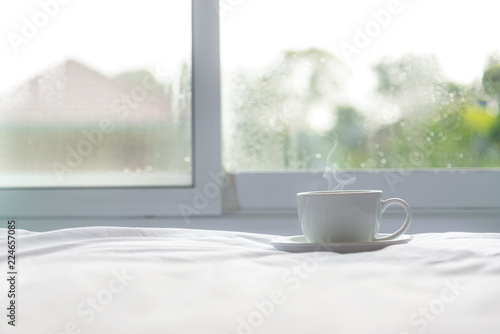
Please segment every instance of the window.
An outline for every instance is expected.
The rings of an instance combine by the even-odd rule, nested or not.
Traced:
[[[395,0],[343,2],[318,0],[310,1],[222,1],[221,44],[222,74],[224,167],[236,174],[238,196],[244,208],[295,208],[295,192],[309,190],[376,188],[385,190],[386,196],[395,195],[405,198],[416,208],[423,210],[459,207],[499,207],[494,196],[499,181],[497,169],[500,164],[500,121],[496,75],[500,60],[500,47],[492,42],[499,27],[495,14],[499,5],[486,1],[475,2],[472,9],[469,3],[420,1],[416,2]],[[464,17],[469,21],[482,24],[464,24]]]
[[[433,7],[432,18],[449,22],[454,21],[443,14],[446,7],[428,2],[376,2],[365,10],[332,1],[217,1],[193,0],[192,7],[192,136],[191,159],[184,160],[192,169],[192,186],[169,187],[163,186],[87,187],[23,189],[18,187],[3,188],[0,193],[0,210],[19,216],[85,216],[116,217],[173,216],[181,218],[222,214],[222,192],[237,203],[225,203],[246,212],[286,212],[294,215],[296,192],[343,187],[351,188],[382,189],[388,198],[396,196],[406,199],[417,212],[460,210],[498,210],[497,191],[500,181],[495,147],[488,145],[486,151],[478,153],[469,145],[491,139],[483,126],[497,117],[494,72],[495,52],[495,46],[488,47],[482,61],[492,60],[487,70],[474,62],[480,73],[476,86],[448,85],[449,81],[432,81],[432,87],[419,87],[419,83],[428,83],[425,78],[413,79],[413,74],[435,76],[437,72],[433,55],[408,55],[404,47],[387,58],[381,58],[398,29],[390,28],[411,23],[412,31],[430,31],[414,28],[417,23]],[[428,136],[436,149],[447,149],[439,139],[440,122],[421,125],[403,118],[409,107],[419,121],[429,120],[420,111],[428,109],[418,104],[407,105],[411,99],[422,102],[419,94],[434,95],[434,107],[447,102],[460,109],[470,123],[467,128],[453,122],[442,130],[458,132],[465,138],[462,142],[472,154],[483,154],[483,162],[457,151],[447,157],[438,152],[428,156]],[[494,34],[496,23],[470,11],[471,18],[485,23],[484,32]],[[447,50],[444,40],[457,37],[444,28],[441,40],[428,47]],[[475,101],[474,88],[485,90],[481,100],[472,109],[462,108]],[[485,8],[490,3],[478,1],[478,13],[486,15],[494,12]],[[232,173],[230,186],[221,174],[223,157],[224,169]],[[456,30],[462,43],[470,33]],[[358,42],[365,37],[371,41],[365,48]],[[418,36],[398,38],[417,42]],[[324,46],[324,35],[327,31],[329,49]],[[345,57],[352,58],[352,64],[345,66]],[[222,64],[222,81],[219,81],[219,63]],[[345,84],[354,71],[356,79]],[[220,96],[222,96],[222,126]],[[488,132],[495,128],[488,124]]]
[[[242,3],[225,14],[221,27],[225,139],[224,165],[237,171],[290,170],[319,170],[329,168],[365,170],[383,168],[429,168],[496,167],[500,165],[500,124],[497,73],[500,66],[499,48],[492,41],[499,26],[494,16],[498,5],[487,1],[478,1],[472,10],[469,3],[419,1],[414,3],[408,1],[370,0],[341,4],[334,1],[256,1]],[[482,25],[463,25],[464,16],[470,21],[481,20]],[[446,15],[451,7],[455,15]],[[257,24],[253,24],[256,16],[260,17]]]
[[[92,3],[78,4],[61,0],[32,2],[32,7],[24,8],[16,16],[10,10],[2,11],[4,36],[13,31],[29,41],[19,44],[20,51],[26,51],[19,56],[13,55],[12,44],[7,38],[2,45],[15,65],[25,60],[26,66],[34,66],[36,58],[43,58],[48,64],[52,56],[44,43],[54,35],[62,34],[60,25],[69,20],[77,20],[82,24],[74,33],[85,41],[80,46],[75,35],[66,36],[71,52],[83,55],[94,61],[65,61],[66,53],[54,56],[55,65],[62,64],[63,69],[99,78],[110,86],[115,87],[115,79],[124,81],[131,99],[135,87],[153,86],[155,80],[162,84],[161,72],[174,82],[166,91],[175,93],[175,99],[168,100],[169,105],[177,105],[178,119],[190,118],[191,104],[196,111],[189,129],[178,128],[172,152],[164,149],[165,139],[174,135],[167,132],[158,119],[151,119],[146,129],[123,127],[123,132],[115,131],[115,144],[124,145],[123,136],[142,136],[141,131],[147,132],[144,140],[153,142],[166,159],[173,159],[177,165],[164,168],[164,173],[157,173],[157,166],[150,163],[131,166],[124,164],[86,167],[82,161],[77,173],[66,173],[71,178],[63,188],[52,169],[46,179],[37,174],[35,182],[23,180],[40,170],[40,164],[29,166],[21,164],[25,171],[12,170],[13,161],[7,162],[12,165],[1,171],[0,212],[4,215],[22,217],[129,217],[179,216],[185,212],[192,214],[221,214],[220,192],[199,204],[197,194],[203,192],[203,186],[217,178],[220,170],[219,154],[220,138],[216,135],[219,131],[218,56],[219,50],[216,26],[207,26],[207,22],[217,22],[217,13],[209,2],[203,1],[148,1],[144,2],[130,1],[111,4]],[[77,151],[80,138],[89,142],[101,140],[95,130],[104,133],[109,125],[100,118],[90,127],[74,131],[79,137],[70,144],[56,138],[62,147],[56,160],[64,164],[66,156],[65,144]],[[33,73],[38,73],[39,69],[29,69],[22,76],[12,72],[7,85],[16,85],[30,79]],[[144,102],[155,104],[157,108],[148,109],[151,114],[158,115],[166,107],[148,99],[154,95],[153,89]],[[22,36],[24,29],[23,24],[31,26],[36,21],[39,26],[32,38]],[[89,84],[76,93],[89,98],[89,92],[95,93],[95,87]],[[102,29],[93,32],[93,36],[89,35],[88,21],[92,21]],[[126,145],[138,145],[137,153],[143,154],[144,147],[135,142],[125,141]],[[31,54],[22,48],[37,48],[40,44],[40,53]],[[126,157],[134,148],[121,147],[122,152]],[[92,152],[97,155],[106,148],[104,144]],[[18,154],[5,145],[3,149],[9,154]],[[27,132],[33,142],[36,138],[32,132]],[[53,117],[50,121],[58,123],[60,117]],[[120,100],[123,91],[115,90]],[[144,74],[144,65],[154,65],[145,69],[149,72]],[[107,104],[98,104],[99,108],[106,108]],[[151,134],[151,128],[161,128]],[[90,42],[90,51],[84,46]],[[190,91],[196,92],[191,100]],[[146,161],[142,157],[133,161]],[[34,153],[40,144],[35,143]],[[45,165],[45,171],[53,167]],[[79,149],[84,152],[84,145]],[[81,132],[86,130],[87,136]]]
[[[35,2],[9,3],[0,8],[6,39],[0,82],[1,102],[1,141],[0,145],[2,186],[17,187],[188,186],[192,185],[191,146],[191,5],[185,1],[88,1],[81,3],[51,0]]]

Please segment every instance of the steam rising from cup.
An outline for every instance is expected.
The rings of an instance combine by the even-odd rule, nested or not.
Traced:
[[[332,138],[334,143],[332,148],[327,156],[326,160],[326,164],[324,173],[322,177],[327,180],[328,184],[328,191],[343,191],[345,186],[353,184],[356,180],[355,176],[344,172],[340,172],[338,165],[335,161],[336,159],[334,153],[337,148],[339,144],[338,137]]]

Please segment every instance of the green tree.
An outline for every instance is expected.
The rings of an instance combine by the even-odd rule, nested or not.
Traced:
[[[301,169],[318,167],[316,156],[326,156],[332,146],[330,138],[314,133],[307,122],[309,114],[319,107],[335,118],[336,108],[342,100],[342,91],[349,73],[345,67],[332,55],[325,50],[309,49],[301,51],[285,51],[280,58],[261,72],[242,70],[235,74],[231,83],[231,91],[227,107],[231,112],[234,133],[226,151],[228,158],[232,159],[234,164],[244,166],[249,169]]]
[[[385,167],[406,167],[410,168],[429,167],[472,167],[493,166],[498,163],[498,148],[491,145],[494,131],[494,119],[488,106],[483,103],[483,92],[475,86],[463,86],[446,79],[437,59],[431,56],[415,56],[409,55],[393,62],[383,61],[374,68],[379,80],[378,93],[386,98],[403,111],[399,120],[378,130],[373,140],[379,144],[380,153],[384,153]],[[500,73],[492,66],[483,77],[484,92],[495,98],[500,97],[500,82],[497,82],[497,74],[500,81]]]
[[[385,167],[406,167],[410,168],[431,167],[458,167],[473,166],[479,163],[485,151],[485,140],[484,135],[470,124],[478,108],[476,97],[472,89],[447,80],[436,56],[423,56],[407,55],[393,62],[383,61],[374,68],[379,80],[378,92],[394,103],[398,109],[403,111],[400,119],[395,123],[377,131],[376,141],[381,143],[380,151],[384,153]]]
[[[485,93],[492,97],[492,98],[496,100],[498,110],[496,118],[492,122],[490,129],[489,134],[491,140],[496,143],[500,143],[500,67],[499,58],[496,54],[490,57],[490,63],[488,67],[485,71],[483,75],[482,82]]]

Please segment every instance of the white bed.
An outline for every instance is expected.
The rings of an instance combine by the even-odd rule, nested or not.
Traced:
[[[182,229],[92,227],[40,232],[17,231],[17,293],[16,328],[7,324],[8,282],[2,278],[0,285],[0,301],[2,312],[0,333],[52,334],[61,333],[221,333],[378,333],[382,334],[423,333],[500,333],[500,234],[445,233],[435,234],[417,234],[409,244],[391,246],[377,251],[351,254],[340,254],[328,252],[288,253],[276,250],[268,242],[274,236],[246,233]],[[0,229],[0,248],[7,255],[6,229]],[[7,259],[2,253],[0,263],[3,272],[7,275]]]

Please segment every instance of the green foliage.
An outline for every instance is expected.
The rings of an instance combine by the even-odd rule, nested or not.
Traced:
[[[2,148],[2,159],[0,163],[0,170],[7,171],[25,171],[54,173],[52,163],[57,162],[67,166],[71,172],[122,171],[126,168],[132,172],[139,170],[144,170],[150,165],[153,171],[175,170],[190,170],[190,163],[184,160],[189,155],[190,135],[188,130],[183,126],[163,122],[158,124],[124,125],[115,126],[111,132],[103,134],[98,143],[91,143],[83,132],[94,131],[99,127],[79,125],[62,127],[34,126],[10,126],[0,128],[0,139],[4,144]],[[67,157],[77,153],[82,147],[90,154],[78,154],[81,159],[77,166],[68,166]],[[76,160],[73,156],[70,161]]]
[[[498,100],[500,96],[500,65],[496,64],[498,65],[494,65],[484,72],[482,80],[485,92]]]
[[[244,170],[299,169],[318,168],[319,156],[326,156],[333,145],[331,139],[323,134],[311,132],[307,125],[307,114],[319,106],[334,115],[338,96],[335,92],[344,85],[347,71],[334,56],[325,51],[312,49],[303,51],[287,51],[271,66],[260,73],[243,71],[236,74],[231,83],[230,99],[228,107],[233,116],[231,129],[235,129],[230,141],[225,141],[227,157],[224,159]],[[324,166],[324,161],[320,163]]]
[[[131,71],[120,73],[117,77],[116,75],[116,80],[125,84],[132,86],[142,86],[145,79],[149,84],[156,87],[149,93],[154,93],[161,96],[165,96],[167,89],[163,84],[156,79],[152,73],[147,70],[139,70]]]
[[[494,100],[500,101],[500,65],[492,65],[483,75],[483,89],[473,86],[463,86],[446,79],[440,63],[435,56],[419,55],[407,55],[395,60],[384,59],[372,68],[378,80],[378,85],[370,98],[377,103],[371,107],[377,116],[387,105],[401,115],[391,122],[375,125],[366,110],[359,110],[345,98],[343,88],[348,85],[349,73],[340,62],[326,51],[312,49],[303,51],[287,51],[279,61],[261,73],[250,73],[240,72],[233,83],[232,98],[228,107],[234,114],[235,130],[233,145],[227,154],[245,169],[256,170],[322,169],[334,165],[340,168],[424,168],[485,167],[498,167],[500,163],[500,121]],[[307,121],[312,109],[319,105],[328,110],[334,121],[328,131],[318,133]]]

